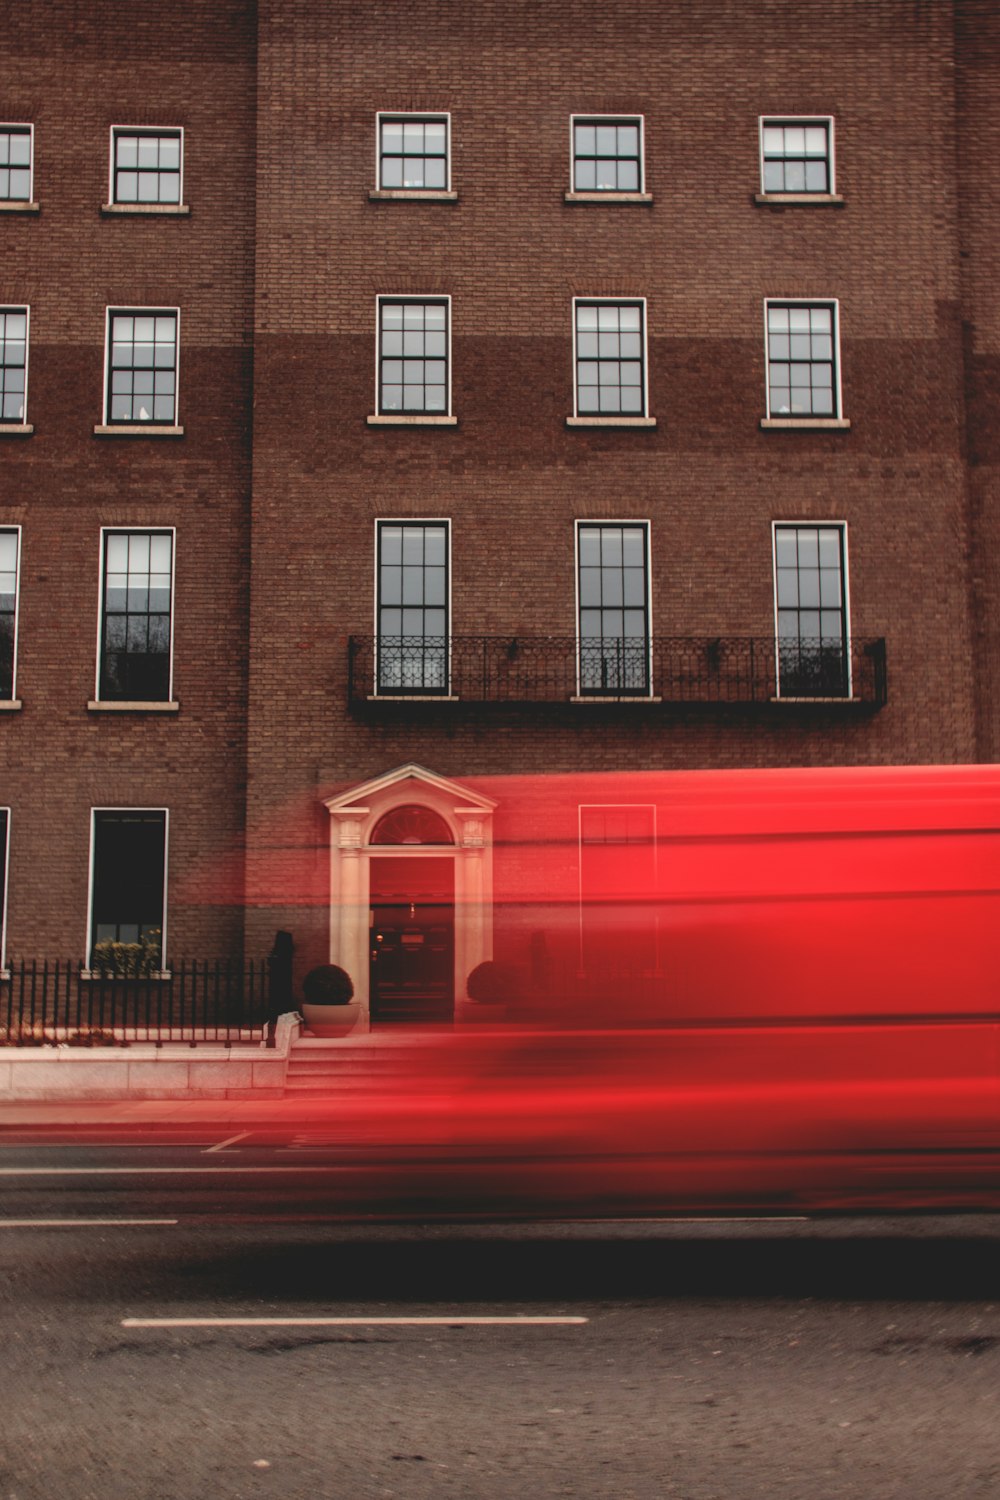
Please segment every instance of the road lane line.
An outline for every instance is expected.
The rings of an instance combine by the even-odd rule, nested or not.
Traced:
[[[73,1219],[0,1219],[0,1228],[67,1228],[90,1227],[132,1227],[175,1226],[180,1222],[176,1219],[128,1219],[77,1218]]]
[[[249,1131],[242,1131],[204,1150],[202,1154],[209,1154],[221,1151],[241,1140],[246,1138],[252,1133]]]
[[[454,1314],[427,1316],[369,1316],[295,1317],[129,1318],[121,1320],[121,1326],[127,1328],[207,1328],[399,1326],[438,1327],[470,1326],[539,1327],[584,1325],[590,1320],[584,1316],[504,1316]]]

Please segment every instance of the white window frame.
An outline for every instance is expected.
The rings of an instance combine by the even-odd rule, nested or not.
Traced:
[[[0,431],[10,431],[29,426],[28,419],[28,401],[30,346],[30,304],[4,303],[0,308],[0,313],[24,312],[26,318],[23,411],[20,420],[7,420],[0,417]]]
[[[176,526],[136,525],[128,526],[104,526],[100,528],[99,547],[99,568],[97,610],[97,628],[94,697],[94,703],[111,703],[120,708],[127,709],[145,701],[143,700],[113,699],[102,699],[100,694],[104,612],[106,540],[109,535],[130,535],[138,533],[149,535],[170,534],[171,544],[170,625],[168,695],[165,704],[174,703],[174,647],[176,556]]]
[[[6,814],[2,848],[0,852],[3,856],[2,880],[0,878],[0,977],[7,977],[6,940],[10,860],[11,807],[7,806],[0,806],[0,813]]]
[[[773,630],[775,645],[775,689],[778,700],[782,698],[780,678],[780,638],[778,632],[778,590],[776,544],[776,533],[779,528],[837,528],[842,534],[843,586],[845,621],[845,641],[847,692],[846,697],[833,700],[815,699],[790,701],[827,701],[848,702],[853,700],[854,692],[852,664],[852,642],[848,522],[842,519],[818,519],[801,517],[773,519],[771,529],[772,551]]]
[[[35,203],[35,174],[34,123],[22,121],[0,121],[0,131],[28,132],[29,136],[29,193],[27,199],[0,199],[0,210],[15,211],[38,207]]]
[[[598,518],[575,518],[573,539],[574,551],[573,563],[574,575],[575,663],[576,699],[583,701],[598,701],[625,698],[639,702],[649,701],[655,699],[655,686],[653,678],[653,639],[651,519],[605,517]],[[646,537],[645,557],[646,561],[646,616],[648,625],[646,646],[647,662],[646,666],[647,682],[647,693],[610,692],[603,694],[591,691],[583,692],[581,682],[580,581],[580,558],[579,533],[581,527],[600,527],[605,526],[640,526],[645,529]]]
[[[0,701],[7,703],[18,703],[17,688],[20,598],[20,573],[22,553],[22,527],[18,524],[1,524],[0,532],[15,534],[16,540],[14,631],[11,698]]]
[[[438,293],[378,293],[375,300],[376,326],[375,355],[375,400],[374,415],[368,418],[369,423],[412,425],[455,425],[456,421],[452,411],[452,346],[453,312],[451,295]],[[447,410],[441,413],[409,412],[402,410],[395,412],[381,412],[381,338],[382,330],[381,313],[382,303],[407,302],[416,304],[443,303],[447,306]]]
[[[758,116],[758,133],[760,198],[777,201],[788,200],[823,203],[838,197],[836,188],[834,116],[830,115],[771,114]],[[766,126],[788,125],[788,124],[805,126],[821,124],[827,127],[828,151],[828,187],[825,193],[806,191],[783,192],[768,191],[765,185],[764,166],[764,130]]]
[[[624,296],[596,296],[574,295],[572,299],[572,362],[573,422],[600,425],[655,425],[655,419],[650,416],[648,342],[648,310],[646,297]],[[643,403],[643,413],[580,413],[578,406],[577,355],[577,309],[579,304],[591,305],[636,306],[641,307],[642,333]]]
[[[107,433],[140,431],[161,432],[179,431],[181,316],[180,306],[140,306],[132,304],[108,304],[105,310],[105,348],[103,386],[102,427]],[[175,316],[174,419],[172,423],[156,422],[110,422],[109,400],[110,396],[109,381],[112,339],[111,323],[113,315],[132,316],[157,315],[171,315]]]
[[[646,197],[645,143],[645,115],[624,113],[614,114],[581,112],[570,114],[569,131],[569,180],[568,193],[573,197],[584,197],[614,202],[621,198]],[[637,123],[639,130],[639,186],[636,190],[577,189],[575,185],[575,125],[592,121],[619,124]]]
[[[375,169],[376,190],[380,193],[388,193],[393,196],[438,197],[452,193],[452,142],[451,115],[449,111],[426,110],[381,110],[376,112]],[[444,188],[410,188],[402,187],[388,188],[384,186],[381,178],[382,144],[382,122],[396,120],[445,124],[446,162],[446,184]]]
[[[169,904],[169,852],[170,810],[164,806],[106,805],[93,805],[90,811],[90,836],[87,917],[84,950],[88,967],[92,958],[93,905],[94,901],[94,875],[97,815],[103,813],[162,813],[164,817],[163,879],[163,906],[161,932],[160,976],[170,973],[167,962],[167,927]]]
[[[825,296],[802,297],[773,296],[764,298],[763,313],[765,367],[765,421],[806,428],[810,426],[848,425],[843,414],[841,345],[840,332],[841,323],[839,298]],[[770,365],[768,311],[773,306],[805,307],[809,308],[830,307],[833,314],[833,350],[835,369],[835,411],[828,415],[811,414],[799,416],[788,414],[772,414],[770,403]]]
[[[409,701],[419,702],[439,697],[451,697],[453,665],[453,633],[452,599],[453,589],[452,554],[452,517],[419,515],[405,516],[376,516],[373,523],[373,614],[374,628],[373,673],[372,694],[382,699],[404,696]],[[443,525],[446,529],[447,579],[446,607],[447,611],[447,682],[443,694],[394,694],[391,690],[379,692],[379,652],[381,635],[379,625],[381,557],[379,543],[380,528],[384,525]]]
[[[166,126],[114,124],[110,128],[109,169],[107,207],[116,211],[144,213],[167,213],[184,211],[186,207],[184,197],[184,126]],[[170,136],[179,138],[179,195],[177,203],[143,202],[119,202],[115,197],[115,144],[117,135],[127,135],[131,133],[149,136]]]

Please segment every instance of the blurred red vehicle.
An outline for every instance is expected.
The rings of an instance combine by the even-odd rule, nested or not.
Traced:
[[[542,1213],[794,1212],[852,1208],[1000,1208],[1000,1008],[997,991],[997,936],[1000,928],[1000,770],[992,766],[643,775],[609,779],[541,778],[520,788],[530,828],[498,882],[498,942],[509,992],[504,1024],[396,1036],[392,1076],[345,1104],[342,1126],[367,1170],[354,1183],[360,1196],[413,1207]],[[647,821],[623,819],[621,839],[596,843],[596,856],[572,868],[559,814],[653,808]]]

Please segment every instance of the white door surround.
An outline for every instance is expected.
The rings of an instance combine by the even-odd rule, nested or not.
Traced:
[[[343,967],[351,976],[366,1024],[369,1011],[370,861],[382,857],[432,858],[453,857],[455,868],[455,988],[456,1012],[466,998],[467,976],[476,965],[493,956],[493,816],[495,801],[411,762],[323,801],[330,815],[330,961]],[[371,846],[372,832],[387,812],[409,803],[429,807],[443,819],[452,834],[452,844]]]

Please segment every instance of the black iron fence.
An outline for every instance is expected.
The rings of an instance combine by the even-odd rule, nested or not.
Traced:
[[[349,637],[348,696],[354,706],[374,701],[449,697],[475,704],[557,704],[584,698],[627,698],[673,705],[766,705],[791,702],[841,703],[880,708],[888,698],[885,638],[854,637],[846,647],[840,640],[798,638],[778,641],[773,637],[656,637],[649,641],[580,641],[575,637],[502,636]]]
[[[185,960],[165,971],[129,976],[89,970],[78,961],[23,961],[11,963],[0,981],[0,1045],[34,1045],[63,1042],[78,1046],[121,1045],[136,1041],[233,1042],[270,1040],[271,1022],[291,1004],[288,966],[280,954],[255,962]]]

